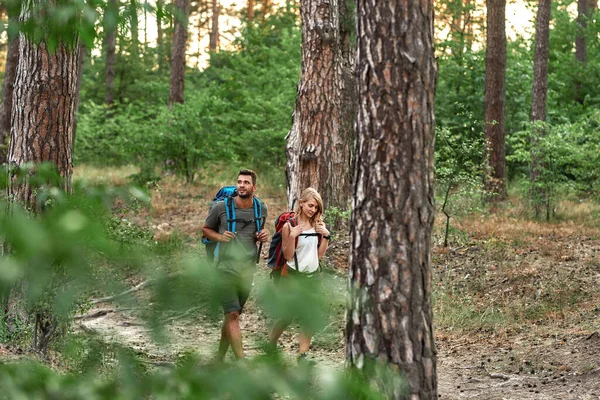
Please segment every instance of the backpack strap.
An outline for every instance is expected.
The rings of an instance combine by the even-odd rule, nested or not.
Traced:
[[[253,198],[254,216],[256,227],[257,232],[260,232],[264,226],[264,222],[265,218],[263,215],[263,209],[262,202],[256,197]]]
[[[227,222],[227,230],[235,234],[236,228],[236,224],[237,220],[236,219],[235,202],[233,197],[230,196],[225,199],[225,207]]]
[[[257,197],[253,197],[254,214],[254,218],[256,226],[256,232],[259,233],[263,229],[265,221],[265,217],[263,215],[263,208],[262,203]],[[260,242],[258,249],[256,253],[256,264],[258,264],[260,260],[260,255],[262,251],[263,242]]]
[[[235,233],[236,227],[236,222],[235,202],[233,196],[229,196],[224,199],[225,210],[227,221],[227,230],[231,232]],[[217,242],[214,252],[214,257],[217,261],[219,257],[219,251],[221,242]]]
[[[296,271],[299,272],[299,265],[297,257],[296,250],[298,243],[299,236],[298,235],[295,239],[294,257],[294,261],[296,266]],[[292,218],[288,221],[290,222],[290,226],[293,227],[297,226],[298,224],[297,220],[294,218]]]

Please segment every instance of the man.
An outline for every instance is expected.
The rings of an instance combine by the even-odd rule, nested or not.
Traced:
[[[219,202],[212,209],[206,219],[202,232],[205,237],[218,243],[216,258],[218,277],[221,283],[220,287],[221,303],[225,315],[222,328],[218,354],[218,360],[222,361],[230,345],[236,358],[244,358],[241,333],[239,325],[239,317],[250,292],[256,267],[257,250],[257,242],[265,242],[269,236],[268,231],[264,228],[257,232],[254,207],[254,193],[257,187],[257,177],[255,172],[251,170],[241,170],[238,175],[237,185],[237,196],[233,197],[236,217],[236,232],[228,231],[225,202]],[[267,215],[267,206],[262,202],[262,213],[263,217],[262,226]]]

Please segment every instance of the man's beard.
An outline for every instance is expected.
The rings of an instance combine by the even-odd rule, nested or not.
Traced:
[[[238,197],[243,198],[241,199],[246,199],[251,197],[252,195],[251,193],[247,192],[244,194],[238,193]]]

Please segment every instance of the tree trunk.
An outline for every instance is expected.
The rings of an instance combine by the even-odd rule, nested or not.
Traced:
[[[105,36],[105,41],[104,45],[106,53],[105,78],[105,104],[110,107],[114,102],[114,83],[115,79],[116,49],[116,32],[118,16],[118,8],[116,0],[109,0],[106,17],[104,22]]]
[[[133,59],[137,59],[139,54],[139,32],[138,15],[137,13],[138,9],[138,5],[137,0],[130,0],[129,6],[131,37],[132,37],[131,48],[131,55]]]
[[[252,21],[254,18],[254,7],[255,3],[254,0],[248,0],[247,7],[247,17],[248,21]]]
[[[2,89],[2,101],[0,105],[0,164],[5,164],[7,161],[7,139],[9,138],[11,129],[11,117],[13,98],[13,94],[16,74],[19,52],[19,42],[18,38],[9,38],[6,63],[6,67]]]
[[[269,15],[272,13],[272,4],[271,0],[263,0],[262,3],[262,18],[264,19]],[[302,0],[299,1],[302,2]]]
[[[12,113],[13,122],[8,159],[10,166],[20,167],[27,163],[39,163],[48,161],[55,164],[58,172],[63,179],[62,185],[64,190],[70,193],[73,164],[72,156],[73,148],[73,127],[75,120],[76,95],[80,47],[77,40],[73,46],[68,47],[63,43],[59,44],[54,52],[49,51],[44,41],[39,44],[33,43],[21,34],[19,60],[16,76]],[[28,180],[19,181],[12,175],[8,189],[9,198],[21,202],[30,208],[37,209],[33,189]]]
[[[493,201],[506,199],[505,148],[505,86],[506,64],[506,44],[505,21],[506,0],[487,0],[487,37],[486,60],[485,109],[485,137],[486,141],[484,159],[486,170],[484,177],[485,187],[489,200]]]
[[[146,49],[148,42],[148,28],[147,30],[148,24],[148,14],[147,10],[149,5],[147,0],[144,0],[143,12],[144,28],[144,34],[143,36],[144,40],[143,44],[143,48]]]
[[[353,140],[352,125],[355,115],[355,100],[353,76],[353,56],[347,29],[342,27],[343,20],[340,16],[340,0],[302,0],[300,4],[303,40],[302,49],[302,66],[292,126],[287,138],[287,165],[288,205],[292,207],[300,192],[307,187],[315,187],[322,195],[325,207],[335,206],[343,209],[347,208],[350,195],[350,176],[351,148]]]
[[[584,98],[582,78],[585,73],[585,67],[587,60],[587,54],[585,34],[587,29],[587,24],[591,9],[590,8],[590,0],[578,0],[577,5],[578,16],[577,19],[577,32],[575,42],[576,47],[575,56],[580,68],[579,75],[575,84],[576,93],[575,96],[575,101],[581,104],[584,102]]]
[[[157,52],[158,66],[159,70],[164,70],[165,66],[164,44],[162,24],[163,16],[163,11],[164,5],[163,0],[156,0],[156,15],[157,37]]]
[[[190,6],[189,0],[175,0],[176,12],[176,18],[172,49],[171,64],[171,77],[170,84],[169,107],[176,103],[184,103],[184,92],[185,72],[186,60],[187,30],[188,18]]]
[[[358,53],[357,66],[359,104],[356,128],[357,132],[349,278],[350,290],[345,329],[347,361],[356,370],[364,373],[385,392],[385,398],[404,399],[437,399],[436,354],[432,322],[431,251],[431,233],[435,211],[433,181],[434,135],[434,98],[437,75],[433,46],[433,0],[409,2],[391,9],[387,3],[357,0]],[[371,364],[388,363],[391,372],[406,380],[405,387],[385,380]]]
[[[220,38],[219,35],[219,20],[220,6],[218,0],[213,0],[212,15],[212,22],[211,31],[209,39],[209,49],[212,53],[218,51]]]
[[[84,65],[85,64],[86,48],[83,42],[79,42],[79,49],[78,51],[79,55],[77,64],[76,79],[75,101],[74,122],[73,127],[72,142],[74,147],[76,139],[78,121],[79,111],[80,97],[80,93],[81,83]]]
[[[531,162],[530,179],[532,183],[532,197],[534,201],[534,209],[535,215],[539,218],[542,212],[543,205],[547,203],[547,198],[548,194],[540,182],[545,165],[543,159],[543,154],[538,142],[545,134],[544,128],[536,125],[536,122],[546,122],[546,102],[548,82],[549,26],[551,14],[551,0],[539,0],[536,23],[536,31],[534,55],[534,68],[533,85],[532,108],[532,122],[534,123],[531,146],[532,158]]]

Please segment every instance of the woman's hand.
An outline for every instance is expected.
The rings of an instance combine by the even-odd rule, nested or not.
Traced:
[[[330,233],[327,229],[325,223],[322,221],[318,221],[315,228],[316,232],[317,233],[322,235],[323,236],[329,236],[330,234]]]
[[[303,231],[303,227],[300,225],[294,226],[296,227],[291,227],[291,224],[290,226],[290,237],[295,238],[299,236],[302,232]]]

